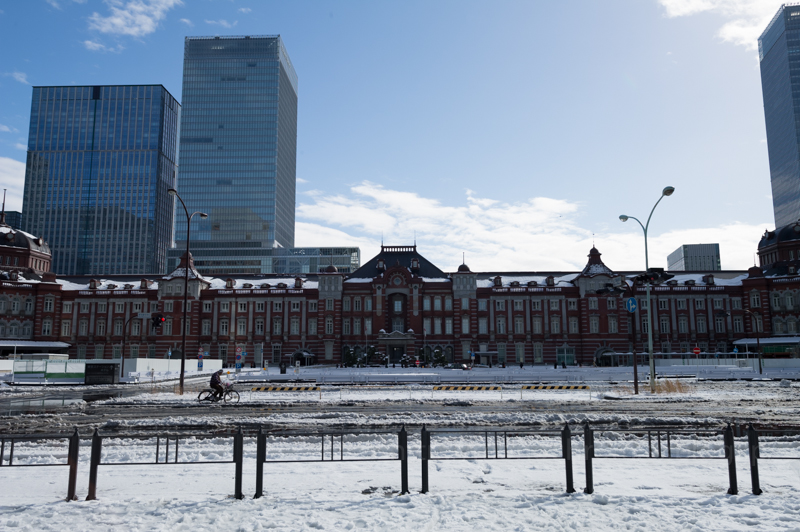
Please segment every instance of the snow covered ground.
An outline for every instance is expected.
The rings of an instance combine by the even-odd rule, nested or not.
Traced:
[[[763,439],[759,466],[763,495],[752,496],[746,438],[736,438],[739,495],[727,495],[728,473],[721,438],[686,437],[671,440],[672,455],[696,457],[692,459],[594,459],[594,494],[585,494],[583,442],[579,434],[573,437],[573,464],[576,493],[565,494],[565,468],[563,459],[500,460],[486,459],[483,435],[433,435],[432,458],[467,456],[468,460],[431,460],[429,493],[421,494],[421,447],[418,429],[409,429],[409,494],[400,494],[400,462],[267,463],[264,476],[265,497],[254,500],[256,440],[244,438],[244,500],[234,499],[234,464],[102,465],[99,470],[96,501],[87,501],[90,441],[82,440],[77,489],[80,500],[66,503],[67,467],[0,467],[0,530],[234,530],[515,530],[800,530],[800,460],[766,460],[770,457],[800,458],[800,437]],[[517,389],[500,392],[433,392],[430,386],[342,388],[323,387],[322,400],[318,394],[243,392],[244,404],[335,403],[349,400],[377,404],[396,401],[446,401],[520,403],[599,402],[598,393],[612,393],[631,401],[662,400],[696,402],[797,398],[797,384],[769,382],[711,384],[689,382],[684,394],[630,396],[624,388],[585,391],[521,392]],[[411,410],[394,415],[331,411],[325,414],[263,413],[264,424],[320,427],[348,425],[383,430],[405,424],[443,426],[504,424],[521,428],[540,421],[559,428],[568,420],[579,433],[579,422],[592,417],[548,411],[472,412],[466,408],[446,417]],[[104,441],[103,461],[121,464],[154,460],[155,442],[115,437]],[[232,439],[220,436],[204,440],[181,440],[179,460],[215,461],[232,459]],[[396,435],[377,435],[348,438],[344,456],[359,459],[392,457],[396,451]],[[268,460],[318,459],[319,439],[300,437],[269,439]],[[617,433],[597,434],[596,455],[647,457],[646,438]],[[66,443],[18,444],[14,463],[66,462]],[[510,445],[511,455],[543,458],[560,454],[559,439],[530,436],[515,438]],[[176,396],[168,393],[144,393],[138,396],[107,400],[105,405],[180,405],[197,400],[195,395]],[[148,419],[117,421],[112,418],[107,423],[125,432],[154,422]],[[207,422],[206,414],[183,418],[158,419],[159,424]],[[631,419],[622,411],[613,417],[621,423]],[[223,410],[225,416],[237,417],[235,408]],[[663,418],[652,422],[681,421]]]

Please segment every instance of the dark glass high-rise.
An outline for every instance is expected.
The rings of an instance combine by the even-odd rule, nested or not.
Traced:
[[[758,40],[762,87],[772,190],[774,215],[776,228],[798,221],[800,217],[800,147],[798,143],[800,133],[800,5],[783,5]]]
[[[166,190],[174,186],[176,174],[177,140],[180,105],[162,85],[137,86],[74,86],[33,88],[23,204],[23,225],[25,230],[44,237],[49,242],[53,257],[53,271],[64,275],[161,273],[165,269],[167,251],[171,241],[174,205]]]
[[[209,215],[208,220],[194,220],[191,232],[191,249],[197,269],[205,273],[271,273],[273,248],[292,248],[294,243],[297,119],[297,77],[280,36],[253,36],[249,37],[189,37],[185,38],[178,190],[189,211],[202,211]],[[170,262],[185,250],[186,218],[180,215],[175,220],[176,247],[170,251]]]

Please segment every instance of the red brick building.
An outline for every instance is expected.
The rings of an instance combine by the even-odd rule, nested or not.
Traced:
[[[519,364],[583,363],[629,364],[631,351],[647,352],[648,317],[644,285],[627,286],[639,272],[615,272],[604,264],[598,251],[592,247],[586,267],[580,272],[473,272],[465,265],[446,273],[425,259],[414,246],[382,246],[380,253],[351,274],[343,274],[330,267],[324,272],[293,277],[253,276],[224,279],[200,277],[189,260],[187,323],[187,356],[194,357],[199,350],[231,363],[239,346],[247,363],[309,362],[333,365],[370,351],[374,363],[386,356],[395,364],[405,357],[463,362],[475,353],[477,362]],[[180,353],[185,259],[176,271],[166,277],[58,278],[53,274],[20,273],[16,280],[0,281],[0,344],[6,356],[12,344],[30,343],[28,350],[42,351],[60,341],[68,345],[71,358],[163,357]],[[787,343],[777,355],[793,355],[800,316],[800,277],[794,274],[771,275],[753,267],[750,271],[683,272],[652,290],[654,352],[680,358],[699,346],[706,357],[732,351],[734,340],[754,339],[753,324],[761,321],[765,336],[786,336]],[[152,329],[151,320],[138,315],[161,314],[167,319],[160,329]],[[623,304],[633,294],[640,306],[632,315]]]

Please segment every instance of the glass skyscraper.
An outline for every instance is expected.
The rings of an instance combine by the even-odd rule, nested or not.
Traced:
[[[23,204],[23,225],[26,231],[42,236],[49,242],[53,257],[52,271],[64,275],[161,273],[165,270],[167,250],[171,242],[174,202],[166,191],[175,185],[176,173],[177,139],[180,105],[161,84],[137,86],[89,86],[33,87]]]
[[[198,271],[210,273],[272,273],[272,248],[292,248],[294,244],[298,79],[279,35],[247,37],[187,37],[185,41],[180,142],[178,191],[190,212],[199,211],[209,214],[208,220],[193,219],[191,235],[191,249]],[[175,248],[170,251],[170,263],[185,250],[186,217],[180,208],[175,220]]]
[[[778,228],[796,222],[800,216],[800,5],[783,5],[758,40],[762,85],[775,223]]]

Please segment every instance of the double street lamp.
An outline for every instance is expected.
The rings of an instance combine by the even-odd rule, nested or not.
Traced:
[[[652,282],[648,279],[646,283],[646,293],[648,320],[648,345],[650,372],[650,385],[651,393],[655,393],[655,365],[653,355],[653,329],[651,304],[650,287]],[[620,214],[619,218],[622,222],[626,222],[629,218],[635,220],[642,228],[644,235],[645,250],[646,272],[649,272],[649,261],[647,239],[647,234],[651,217],[656,207],[665,196],[671,196],[676,188],[667,185],[662,191],[661,196],[652,209],[645,225],[643,225],[641,221],[634,217]]]
[[[189,253],[190,241],[190,230],[192,217],[197,214],[202,219],[208,218],[208,214],[198,211],[194,212],[190,215],[184,202],[175,189],[169,188],[168,193],[179,200],[185,212],[187,219],[186,251],[184,259],[184,297],[183,308],[182,331],[181,358],[181,362],[179,382],[179,392],[182,396],[184,392],[184,377],[186,353],[187,305],[188,303],[188,284],[190,264],[190,257]]]

